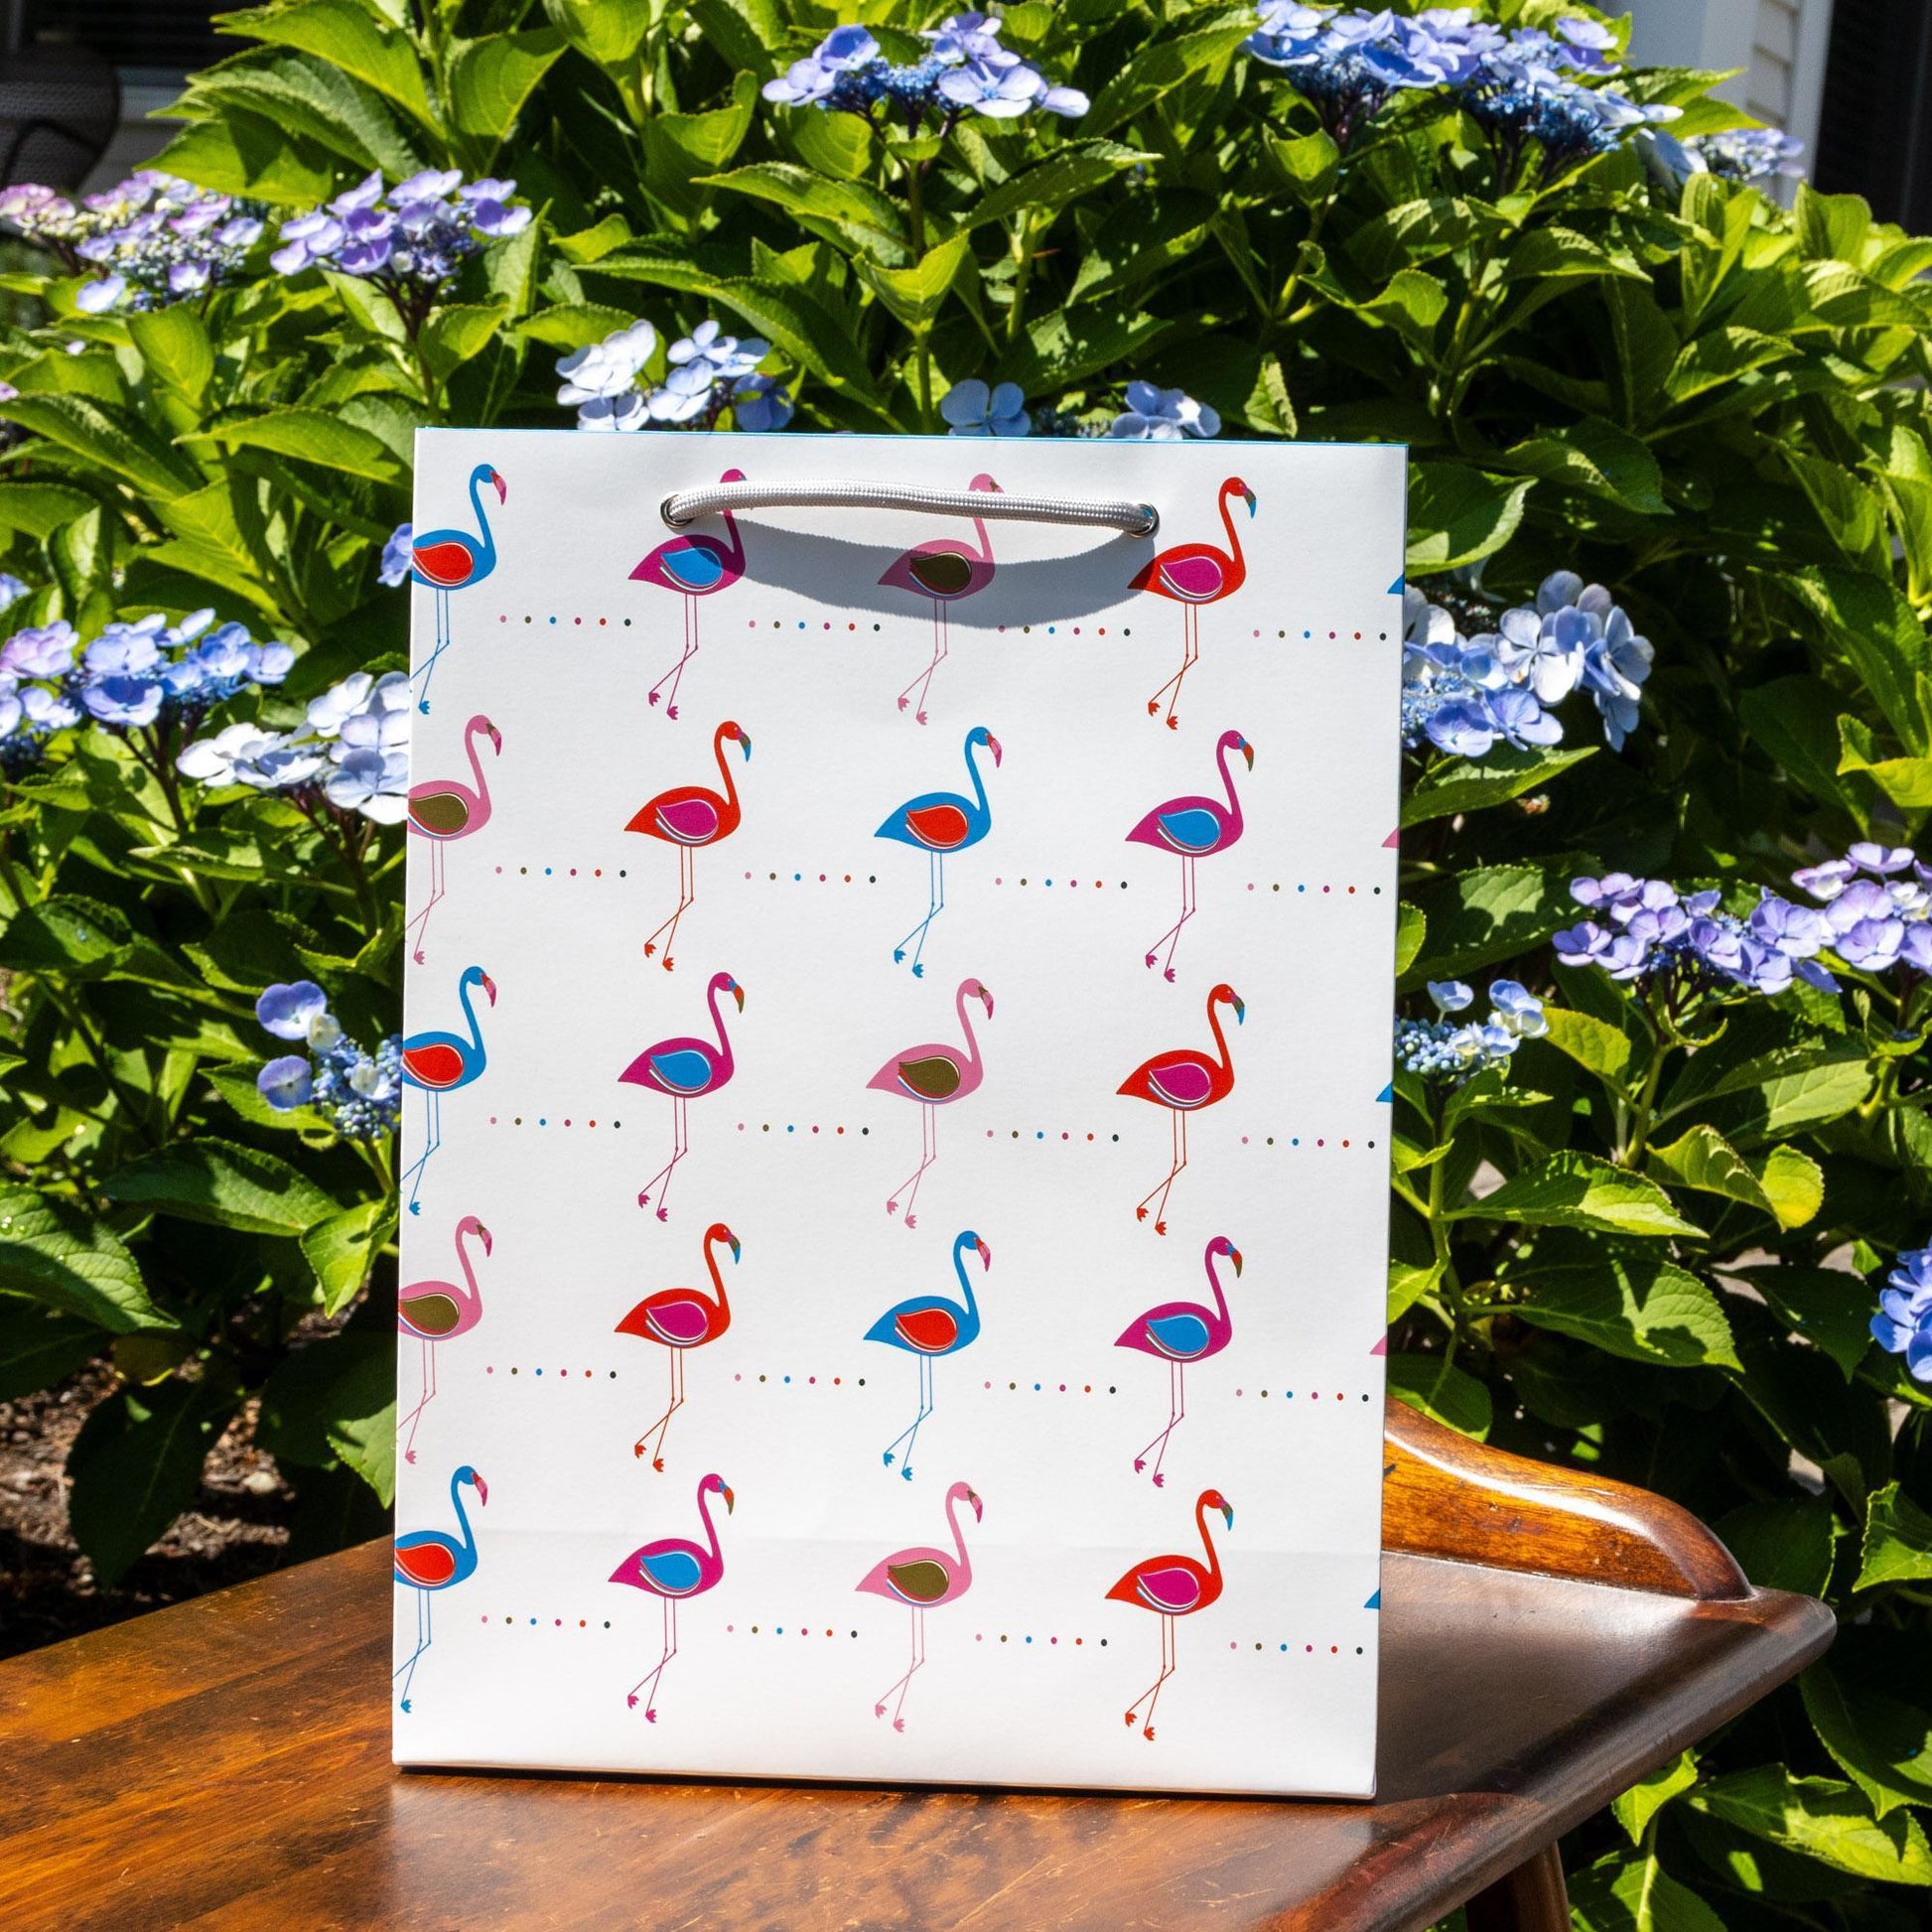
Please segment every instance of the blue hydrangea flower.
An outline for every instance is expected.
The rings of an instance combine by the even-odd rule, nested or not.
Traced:
[[[1918,861],[1913,849],[1865,841],[1853,844],[1844,858],[1795,871],[1792,881],[1818,902],[1820,910],[1787,906],[1775,916],[1780,922],[1798,921],[1806,936],[1822,930],[1819,946],[1835,953],[1849,968],[1882,974],[1898,965],[1917,973],[1932,973],[1932,869]],[[1767,902],[1784,905],[1768,895]]]
[[[1932,1246],[1902,1253],[1887,1277],[1888,1286],[1879,1292],[1879,1311],[1870,1319],[1871,1334],[1887,1352],[1904,1356],[1908,1373],[1917,1381],[1932,1384]]]
[[[1464,1010],[1472,1004],[1475,996],[1472,989],[1465,983],[1454,981],[1430,981],[1425,988],[1440,1014],[1445,1015]]]
[[[313,1073],[309,1062],[304,1056],[292,1054],[278,1057],[267,1062],[257,1075],[256,1089],[272,1108],[285,1113],[308,1105],[313,1091]]]
[[[1805,172],[1802,158],[1806,144],[1774,127],[1766,126],[1691,137],[1682,147],[1701,169],[1729,180],[1750,183],[1779,179],[1802,179]]]
[[[381,556],[378,573],[379,582],[387,587],[399,587],[408,579],[413,565],[413,523],[405,522],[397,526],[385,543]]]
[[[1434,1020],[1397,1019],[1395,1045],[1397,1063],[1406,1070],[1444,1085],[1458,1086],[1481,1070],[1507,1067],[1524,1038],[1541,1036],[1549,1031],[1543,1003],[1518,982],[1500,978],[1488,989],[1492,1009],[1486,1021],[1453,1024],[1445,1016],[1465,1011],[1473,1004],[1474,992],[1461,982],[1429,982],[1428,991],[1441,1017]]]
[[[1185,438],[1209,439],[1218,436],[1222,422],[1214,408],[1196,401],[1179,388],[1164,389],[1138,378],[1126,384],[1126,407],[1108,427],[1107,434],[1111,439],[1179,441]]]
[[[1019,437],[1031,434],[1032,425],[1026,410],[1024,393],[1018,384],[1004,381],[992,388],[981,379],[973,376],[955,385],[940,402],[939,411],[953,436],[984,437]]]
[[[343,1137],[372,1142],[393,1130],[399,1120],[402,1086],[399,1036],[390,1035],[371,1053],[348,1035],[328,1012],[326,996],[312,981],[267,988],[256,1004],[264,1028],[279,1037],[305,1039],[312,1058],[293,1053],[269,1061],[257,1075],[257,1090],[280,1112],[311,1105]]]
[[[1572,898],[1598,915],[1555,934],[1552,942],[1558,958],[1568,966],[1596,966],[1614,980],[1636,986],[1680,1018],[1699,1004],[1754,994],[1773,996],[1789,989],[1795,976],[1829,987],[1832,981],[1807,950],[1802,928],[1782,926],[1760,901],[1747,921],[1723,908],[1721,892],[1712,889],[1686,894],[1668,882],[1614,874],[1572,881]]]
[[[794,403],[779,377],[755,373],[739,377],[732,385],[731,399],[734,427],[744,432],[762,433],[780,430],[792,419]]]
[[[285,277],[324,265],[381,286],[406,314],[421,315],[425,301],[443,293],[463,261],[492,240],[520,232],[534,216],[528,206],[510,203],[514,181],[482,180],[465,186],[460,170],[422,171],[385,189],[383,174],[378,169],[329,203],[283,220],[270,262]]]
[[[1544,1036],[1550,1030],[1543,1003],[1519,982],[1509,979],[1499,979],[1491,983],[1489,994],[1496,1024],[1518,1038]]]
[[[273,983],[258,996],[255,1009],[258,1022],[276,1037],[291,1040],[307,1040],[315,1024],[328,1016],[328,998],[316,982]]]

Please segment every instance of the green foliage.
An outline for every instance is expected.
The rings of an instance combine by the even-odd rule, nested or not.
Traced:
[[[1408,1401],[1493,1444],[1663,1489],[1719,1527],[1759,1586],[1821,1590],[1852,1614],[1827,1667],[1625,1797],[1574,1881],[1579,1926],[1680,1932],[1780,1924],[1863,1929],[1932,1879],[1924,1828],[1932,1541],[1932,1396],[1869,1340],[1876,1274],[1932,1234],[1927,999],[1909,974],[1756,1000],[1692,1026],[1549,955],[1577,875],[1618,870],[1719,886],[1732,906],[1854,839],[1922,842],[1932,791],[1932,246],[1872,221],[1862,202],[1800,191],[1792,212],[1711,174],[1661,188],[1633,148],[1520,180],[1440,95],[1408,95],[1337,142],[1290,83],[1237,51],[1252,17],[1206,0],[1108,0],[1014,9],[1009,32],[1094,103],[1083,119],[965,120],[945,139],[761,102],[758,87],[833,24],[820,0],[283,0],[225,18],[234,57],[190,81],[166,167],[291,214],[376,169],[514,173],[539,216],[415,306],[342,273],[252,277],[150,315],[79,316],[56,264],[1,337],[0,563],[34,587],[15,622],[218,608],[303,652],[267,726],[348,671],[400,662],[404,602],[374,581],[380,543],[407,514],[413,432],[431,423],[562,426],[553,359],[645,316],[672,337],[709,315],[766,340],[802,430],[935,431],[946,390],[971,377],[1020,383],[1032,408],[1092,421],[1134,374],[1184,387],[1242,436],[1407,441],[1413,451],[1408,569],[1443,600],[1521,603],[1557,568],[1607,586],[1657,649],[1642,725],[1621,752],[1589,744],[1414,760],[1404,808],[1400,985],[1504,971],[1547,999],[1550,1032],[1459,1090],[1395,1081],[1390,1382]],[[393,1481],[394,1186],[388,1156],[261,1101],[252,996],[268,980],[314,977],[370,1036],[392,1026],[399,977],[398,833],[311,822],[286,802],[180,782],[169,744],[70,734],[0,792],[0,1396],[51,1383],[111,1341],[124,1380],[75,1445],[72,1525],[103,1577],[124,1569],[192,1497],[205,1449],[246,1402],[314,1504],[304,1548],[369,1530],[359,1496]],[[1689,108],[1679,132],[1735,123],[1698,75],[1651,73],[1630,86]],[[862,15],[890,38],[946,9],[868,0]],[[1509,19],[1587,12],[1504,3]]]

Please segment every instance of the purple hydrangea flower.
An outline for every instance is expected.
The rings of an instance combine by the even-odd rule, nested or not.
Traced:
[[[395,588],[406,582],[413,566],[413,523],[405,522],[398,525],[384,544],[378,571],[379,582],[386,587]]]

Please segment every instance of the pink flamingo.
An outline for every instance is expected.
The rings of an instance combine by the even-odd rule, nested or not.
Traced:
[[[893,1728],[903,1732],[902,1710],[910,1679],[925,1662],[924,1616],[927,1609],[955,1600],[971,1587],[971,1564],[955,1512],[960,1501],[971,1505],[977,1522],[983,1520],[984,1503],[966,1481],[953,1482],[945,1497],[945,1516],[955,1545],[952,1554],[930,1547],[910,1547],[881,1561],[856,1587],[858,1591],[872,1593],[908,1608],[910,1617],[910,1659],[907,1671],[885,1690],[875,1702],[875,1717],[884,1717],[888,1700],[895,1697]]]
[[[682,653],[674,664],[647,692],[648,704],[656,706],[664,683],[670,683],[665,716],[677,719],[677,694],[683,668],[699,648],[697,600],[730,587],[743,577],[746,561],[742,539],[731,510],[722,513],[728,543],[700,533],[680,533],[654,548],[629,573],[630,578],[680,593],[684,604],[684,637]],[[745,482],[743,473],[733,467],[721,475],[721,483]]]
[[[407,793],[407,821],[409,830],[429,840],[430,895],[421,912],[408,923],[418,930],[412,959],[424,964],[423,948],[429,916],[446,893],[445,846],[480,831],[490,819],[491,801],[475,740],[487,735],[494,754],[500,756],[501,735],[485,716],[473,716],[465,730],[465,746],[475,780],[474,789],[454,779],[430,779],[412,786]]]
[[[1232,1090],[1234,1078],[1228,1046],[1215,1010],[1221,1004],[1231,1005],[1238,1026],[1245,1020],[1245,1005],[1231,987],[1222,982],[1209,991],[1206,1017],[1219,1054],[1218,1059],[1191,1048],[1170,1049],[1143,1062],[1117,1089],[1118,1093],[1170,1108],[1173,1138],[1171,1168],[1164,1179],[1136,1207],[1137,1220],[1146,1220],[1151,1202],[1159,1201],[1155,1211],[1156,1233],[1166,1235],[1166,1204],[1174,1179],[1187,1164],[1186,1114],[1218,1102]]]
[[[933,653],[922,673],[897,696],[897,708],[904,712],[916,687],[915,717],[920,726],[927,722],[925,702],[935,670],[949,652],[949,605],[982,590],[994,580],[996,565],[984,520],[975,515],[971,520],[978,537],[978,548],[958,537],[944,536],[919,543],[897,559],[878,581],[885,586],[904,589],[931,601],[933,627]],[[1001,488],[990,475],[979,474],[969,483],[970,490],[996,492]]]
[[[1178,920],[1150,945],[1144,960],[1152,970],[1164,941],[1168,947],[1163,976],[1171,984],[1175,978],[1173,961],[1180,930],[1195,913],[1195,865],[1197,858],[1226,850],[1240,839],[1245,825],[1227,760],[1230,752],[1240,752],[1252,771],[1254,749],[1239,732],[1225,731],[1217,743],[1217,763],[1227,798],[1226,804],[1202,795],[1173,798],[1150,811],[1127,835],[1127,842],[1137,842],[1179,856],[1181,868],[1181,908]]]
[[[1176,1667],[1174,1619],[1195,1612],[1215,1602],[1222,1593],[1223,1580],[1219,1559],[1209,1536],[1205,1515],[1210,1508],[1220,1511],[1231,1532],[1233,1509],[1217,1489],[1207,1489],[1197,1499],[1195,1524],[1209,1562],[1205,1567],[1187,1555],[1156,1556],[1134,1566],[1105,1593],[1108,1600],[1119,1600],[1154,1612],[1163,1619],[1161,1670],[1154,1683],[1136,1699],[1125,1715],[1128,1726],[1137,1725],[1139,1706],[1147,1704],[1144,1737],[1155,1741],[1154,1718],[1160,1692]]]
[[[420,1340],[422,1373],[420,1399],[401,1421],[408,1426],[403,1459],[414,1463],[413,1442],[422,1412],[436,1394],[436,1346],[468,1332],[480,1321],[483,1310],[473,1264],[463,1245],[467,1236],[480,1239],[485,1257],[492,1252],[492,1237],[478,1216],[464,1216],[455,1229],[454,1244],[464,1285],[430,1279],[402,1287],[398,1293],[398,1330]]]
[[[725,721],[714,734],[714,754],[726,786],[723,795],[697,783],[666,790],[649,799],[629,820],[624,829],[672,843],[679,851],[679,899],[674,911],[644,942],[645,957],[653,956],[659,936],[664,936],[664,970],[675,968],[671,951],[681,914],[695,901],[694,850],[719,843],[736,831],[741,823],[741,808],[724,749],[728,741],[738,743],[747,761],[752,754],[752,738],[734,721]]]
[[[1174,710],[1185,674],[1198,657],[1198,608],[1235,594],[1245,581],[1245,562],[1228,504],[1235,495],[1245,499],[1252,518],[1258,499],[1240,478],[1230,478],[1220,486],[1219,508],[1230,548],[1225,552],[1207,543],[1181,544],[1156,554],[1132,579],[1128,588],[1171,599],[1183,605],[1183,654],[1179,670],[1147,701],[1150,716],[1159,712],[1163,695],[1169,697],[1166,722],[1171,729],[1178,728]]]
[[[670,1367],[670,1387],[667,1408],[635,1444],[633,1453],[641,1458],[654,1432],[658,1441],[652,1453],[652,1468],[662,1472],[664,1441],[671,1418],[684,1403],[683,1352],[719,1338],[730,1327],[731,1311],[714,1247],[728,1244],[735,1265],[740,1260],[741,1244],[728,1226],[719,1221],[708,1228],[703,1241],[703,1256],[717,1294],[715,1303],[696,1290],[685,1288],[664,1289],[640,1301],[617,1325],[617,1332],[639,1336],[667,1347]]]
[[[718,1537],[706,1500],[708,1493],[721,1494],[729,1515],[735,1507],[735,1493],[720,1475],[712,1472],[699,1480],[696,1503],[708,1540],[708,1548],[681,1538],[663,1538],[633,1551],[611,1575],[609,1582],[634,1587],[659,1597],[663,1607],[663,1642],[659,1661],[627,1693],[627,1708],[635,1708],[646,1685],[650,1687],[644,1701],[646,1722],[656,1722],[655,1695],[663,1672],[677,1652],[677,1603],[711,1589],[722,1580],[724,1565]]]
[[[1157,1451],[1152,1481],[1157,1488],[1165,1485],[1161,1466],[1171,1436],[1184,1416],[1184,1371],[1186,1364],[1204,1360],[1225,1348],[1232,1336],[1231,1318],[1215,1266],[1217,1257],[1230,1260],[1236,1278],[1242,1273],[1243,1257],[1224,1234],[1211,1239],[1205,1249],[1205,1269],[1213,1299],[1213,1308],[1181,1301],[1164,1304],[1143,1313],[1117,1338],[1115,1346],[1137,1349],[1168,1362],[1170,1373],[1170,1415],[1165,1428],[1134,1457],[1135,1472],[1144,1470],[1148,1454]]]
[[[500,506],[506,502],[507,484],[498,473],[487,463],[476,466],[469,480],[471,501],[478,527],[476,534],[454,528],[434,529],[411,538],[410,573],[414,580],[434,590],[435,637],[432,653],[418,672],[412,672],[410,682],[419,674],[424,682],[418,710],[426,716],[430,711],[428,692],[435,664],[451,645],[449,598],[453,590],[473,587],[492,573],[497,560],[495,542],[484,512],[481,490],[485,483],[495,489]]]
[[[978,979],[968,978],[960,983],[956,996],[956,1011],[967,1042],[963,1049],[939,1043],[924,1043],[908,1047],[886,1063],[867,1083],[868,1089],[905,1096],[922,1106],[921,1158],[917,1168],[887,1201],[888,1214],[897,1211],[900,1193],[905,1195],[904,1226],[914,1229],[916,1194],[924,1173],[936,1162],[936,1109],[974,1092],[981,1084],[984,1069],[966,1004],[969,996],[980,1000],[990,1021],[994,1010],[994,998]]]
[[[620,1074],[620,1079],[669,1096],[673,1106],[673,1151],[669,1162],[646,1181],[638,1196],[638,1205],[648,1205],[651,1191],[662,1183],[655,1217],[666,1221],[668,1188],[675,1169],[688,1151],[688,1099],[720,1090],[733,1077],[735,1063],[717,1001],[721,992],[732,996],[743,1013],[745,993],[731,974],[720,971],[708,983],[708,1006],[718,1037],[716,1045],[692,1036],[672,1037],[648,1046]]]

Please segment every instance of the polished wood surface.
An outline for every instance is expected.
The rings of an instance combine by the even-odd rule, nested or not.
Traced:
[[[1397,1551],[1384,1561],[1379,1798],[1369,1804],[395,1772],[388,1759],[389,1559],[377,1543],[0,1665],[0,1924],[74,1932],[213,1928],[661,1928],[800,1932],[1234,1928],[1247,1932],[1414,1932],[1488,1887],[1472,1923],[1495,1932],[1551,1932],[1562,1880],[1544,1851],[1628,1784],[1742,1709],[1830,1644],[1831,1612],[1801,1596],[1686,1587],[1723,1580],[1713,1538],[1701,1564],[1680,1549],[1670,1584],[1639,1590],[1599,1583],[1587,1536],[1558,1537],[1546,1519],[1566,1510],[1637,1540],[1657,1499],[1603,1485],[1568,1506],[1507,1458],[1459,1475],[1466,1452],[1396,1416],[1390,1446],[1393,1534],[1424,1535],[1415,1494],[1487,1482],[1489,1496],[1435,1540],[1482,1548],[1514,1534],[1546,1574]]]

